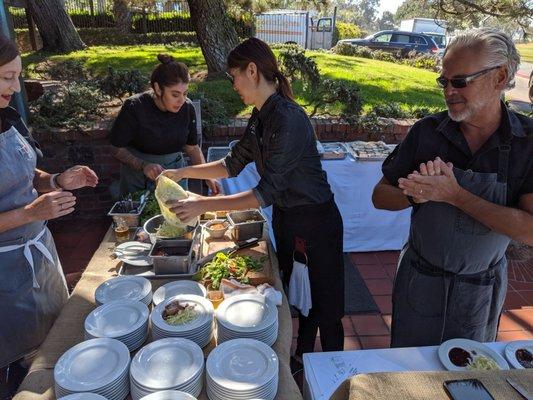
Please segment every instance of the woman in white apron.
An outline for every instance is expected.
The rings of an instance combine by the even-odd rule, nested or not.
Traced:
[[[0,36],[0,211],[0,305],[0,394],[6,394],[10,365],[36,349],[44,339],[68,297],[67,288],[52,236],[46,225],[46,221],[69,214],[74,210],[75,198],[69,190],[77,189],[86,186],[96,186],[98,179],[92,170],[84,166],[73,167],[62,173],[52,175],[36,169],[37,153],[30,135],[19,115],[9,104],[12,95],[20,90],[21,59],[14,44]]]

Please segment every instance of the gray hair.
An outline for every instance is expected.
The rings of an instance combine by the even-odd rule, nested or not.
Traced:
[[[508,74],[508,79],[505,90],[509,90],[515,87],[515,77],[520,61],[520,56],[514,43],[507,34],[497,29],[485,27],[470,30],[453,37],[446,49],[443,58],[447,52],[454,48],[469,48],[480,49],[485,56],[486,68],[494,67],[502,65],[506,66]]]

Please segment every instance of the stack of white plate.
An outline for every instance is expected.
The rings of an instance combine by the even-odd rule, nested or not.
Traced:
[[[201,284],[197,282],[189,280],[180,280],[176,281],[170,282],[160,287],[154,292],[153,297],[153,304],[156,306],[164,300],[177,295],[184,294],[192,294],[197,295],[203,297],[207,297],[207,292],[205,287]]]
[[[95,300],[97,305],[101,305],[110,301],[123,299],[139,301],[149,306],[152,300],[152,289],[150,281],[146,278],[134,276],[119,276],[110,279],[101,284],[95,291]]]
[[[223,301],[216,310],[217,328],[217,339],[219,344],[229,340],[240,338],[246,338],[255,339],[265,343],[271,347],[276,340],[278,333],[278,314],[276,305],[262,295],[256,294],[244,294],[231,297]]]
[[[75,394],[71,394],[61,398],[60,400],[106,400],[106,398],[100,395],[92,393],[77,393]]]
[[[203,385],[204,357],[202,349],[195,343],[188,339],[176,338],[166,338],[151,343],[142,348],[134,357],[131,363],[130,373],[131,395],[133,400],[137,400],[143,397],[162,390],[177,390],[188,393],[196,397],[200,394]]]
[[[156,392],[142,398],[141,400],[197,400],[195,397],[187,393],[181,391],[171,390]]]
[[[102,396],[109,400],[124,400],[129,393],[129,383],[128,376],[130,361],[130,354],[126,345],[116,339],[106,338],[96,338],[77,344],[62,355],[56,364],[54,369],[55,391],[56,397],[60,398],[74,393],[91,392]]]
[[[131,352],[139,348],[145,342],[148,335],[148,330],[149,310],[147,305],[138,301],[126,300],[114,300],[101,305],[90,313],[85,320],[85,338],[89,339],[102,337],[113,338],[119,340],[125,344]]]
[[[251,339],[234,339],[219,345],[209,354],[206,365],[206,382],[207,394],[210,400],[260,399],[265,400],[271,400],[275,398],[278,386],[278,374],[279,364],[277,355],[271,348],[262,342]]]
[[[189,339],[196,343],[202,348],[206,346],[211,340],[213,336],[214,318],[213,320],[214,310],[212,303],[205,298],[195,295],[187,294],[174,296],[161,302],[153,309],[151,314],[152,330],[152,338],[155,340],[170,337],[177,337]],[[162,316],[166,305],[174,301],[178,301],[193,306],[198,315],[195,319],[187,323],[180,325],[173,325],[166,323]]]

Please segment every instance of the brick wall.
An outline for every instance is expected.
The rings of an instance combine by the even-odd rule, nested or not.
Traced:
[[[92,130],[83,132],[72,132],[59,129],[53,132],[33,131],[34,136],[40,144],[44,157],[39,163],[38,167],[50,173],[60,172],[72,166],[80,164],[89,166],[99,175],[99,185],[95,188],[87,188],[76,191],[77,203],[76,211],[69,218],[89,218],[100,217],[106,215],[113,203],[109,187],[114,182],[118,182],[120,171],[120,164],[111,154],[111,147],[106,138],[111,121],[104,121]],[[382,119],[382,129],[378,132],[365,132],[355,126],[333,119],[326,119],[319,118],[311,120],[320,141],[353,141],[357,140],[370,141],[383,141],[387,143],[399,143],[407,133],[414,120],[404,120]],[[230,125],[216,127],[213,131],[204,135],[203,148],[204,154],[210,146],[223,146],[234,140],[239,139],[245,131],[247,119],[234,119]]]

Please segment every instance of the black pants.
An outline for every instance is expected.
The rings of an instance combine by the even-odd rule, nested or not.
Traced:
[[[343,230],[342,219],[334,200],[322,204],[308,205],[284,209],[274,206],[273,213],[273,226],[276,243],[277,254],[284,284],[288,286],[292,269],[295,238],[300,238],[305,240],[311,289],[312,307],[308,316],[299,315],[299,325],[296,354],[301,355],[308,352],[313,352],[317,332],[320,328],[322,351],[343,351],[344,334],[341,320],[344,314],[344,279],[343,244]]]

